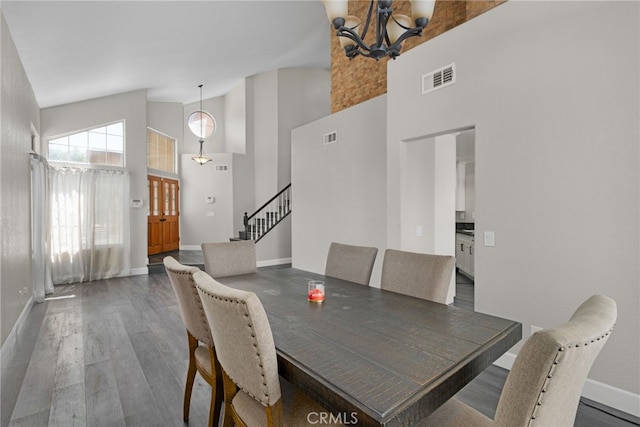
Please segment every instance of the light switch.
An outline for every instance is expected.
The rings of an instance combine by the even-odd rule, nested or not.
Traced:
[[[207,217],[213,217],[215,216],[215,212],[213,211],[207,211],[206,214]]]
[[[492,231],[485,231],[484,234],[484,246],[489,247],[494,247],[495,245],[495,233]]]
[[[416,237],[422,237],[423,235],[423,227],[421,225],[417,225],[419,226],[416,226]]]

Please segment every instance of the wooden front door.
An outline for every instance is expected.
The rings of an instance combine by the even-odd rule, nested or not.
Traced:
[[[149,202],[148,217],[148,255],[171,251],[179,249],[179,185],[177,180],[148,175]]]

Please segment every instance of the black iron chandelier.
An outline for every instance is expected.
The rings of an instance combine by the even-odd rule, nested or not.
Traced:
[[[411,0],[412,18],[402,14],[392,15],[391,0],[380,0],[376,2],[371,0],[364,25],[361,28],[361,21],[357,16],[348,15],[348,0],[323,0],[329,20],[336,29],[341,44],[345,51],[347,57],[351,59],[360,55],[378,60],[386,56],[395,59],[400,53],[403,43],[407,38],[422,35],[422,31],[432,18],[435,0]],[[375,23],[376,39],[373,44],[368,45],[363,41],[367,35],[374,11],[374,2],[375,4],[377,18]]]

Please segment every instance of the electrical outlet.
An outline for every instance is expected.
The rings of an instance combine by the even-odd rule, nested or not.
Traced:
[[[18,294],[19,292],[19,301],[22,302],[25,297],[28,297],[28,291],[29,293],[28,287],[24,287],[20,289],[19,288]]]

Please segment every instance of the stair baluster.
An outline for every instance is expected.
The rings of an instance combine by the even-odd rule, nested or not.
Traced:
[[[291,184],[289,184],[254,213],[250,215],[245,211],[243,219],[244,231],[239,231],[239,240],[254,240],[257,242],[279,223],[291,213]]]

